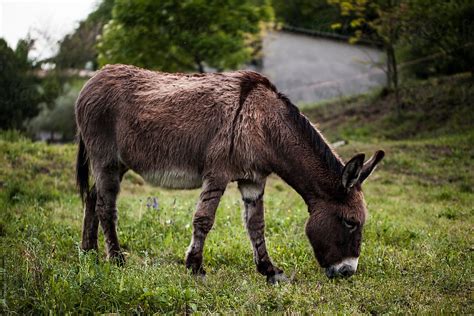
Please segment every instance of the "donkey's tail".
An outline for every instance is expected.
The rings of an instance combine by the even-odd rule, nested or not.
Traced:
[[[76,163],[76,182],[82,202],[84,203],[89,194],[89,160],[85,146],[81,135],[79,133],[78,137],[79,143],[77,156]]]

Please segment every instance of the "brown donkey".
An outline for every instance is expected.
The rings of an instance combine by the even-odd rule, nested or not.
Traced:
[[[286,278],[281,270],[272,264],[265,245],[263,197],[266,178],[272,173],[276,173],[302,196],[308,206],[309,216],[306,226],[306,232],[319,264],[325,268],[328,276],[350,276],[356,271],[361,244],[361,235],[366,216],[366,209],[361,185],[385,155],[380,150],[364,164],[364,154],[358,154],[345,164],[332,150],[323,137],[287,98],[276,90],[266,77],[254,72],[245,71],[205,74],[172,74],[149,71],[127,65],[111,65],[103,68],[84,86],[76,103],[76,117],[79,134],[79,148],[77,160],[77,181],[85,207],[82,241],[83,250],[96,249],[99,222],[105,235],[108,257],[123,262],[116,230],[117,220],[116,200],[124,173],[130,169],[142,175],[147,181],[166,188],[187,189],[203,187],[193,221],[193,235],[186,257],[186,266],[197,274],[205,274],[202,264],[205,238],[213,226],[216,209],[228,183],[236,180],[245,205],[244,221],[252,244],[257,270],[273,283]],[[89,162],[93,172],[95,184],[89,188]]]

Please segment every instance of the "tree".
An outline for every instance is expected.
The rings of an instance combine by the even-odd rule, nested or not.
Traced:
[[[113,18],[105,27],[98,44],[99,56],[99,62],[102,66],[107,63],[125,63],[165,71],[198,71],[203,72],[205,65],[219,70],[237,67],[251,58],[256,45],[250,45],[259,37],[263,22],[272,20],[273,12],[267,0],[261,5],[257,5],[251,0],[146,0],[138,1],[116,0],[113,10]]]
[[[423,0],[407,0],[407,15],[405,19],[409,21],[406,26],[400,42],[400,56],[407,61],[407,69],[416,76],[425,78],[430,75],[445,74],[451,74],[459,72],[473,71],[474,49],[474,2],[470,0],[438,1]]]
[[[404,0],[380,0],[376,1],[362,0],[328,0],[328,3],[338,6],[342,16],[351,16],[350,27],[354,30],[354,34],[349,40],[350,43],[355,43],[365,36],[372,37],[377,41],[382,43],[386,56],[386,64],[387,88],[394,90],[396,98],[397,108],[400,114],[401,109],[401,105],[399,97],[399,81],[398,66],[396,54],[396,46],[399,41],[406,22],[406,15],[407,7]],[[336,28],[341,27],[340,22],[333,25]]]
[[[16,50],[12,50],[7,44],[6,41],[0,38],[0,129],[22,129],[25,120],[35,116],[39,111],[37,105],[40,100],[39,84],[32,74],[33,67],[31,62],[28,58],[28,54],[34,42],[30,40],[20,40],[17,45]]]
[[[49,132],[53,135],[57,133],[61,134],[61,140],[73,140],[75,135],[75,125],[74,106],[80,90],[79,87],[66,84],[64,88],[64,93],[55,99],[53,107],[49,107],[44,103],[40,104],[41,110],[38,116],[32,119],[27,125],[29,133],[33,135],[42,132]],[[55,137],[50,137],[53,142]]]
[[[406,68],[419,77],[426,77],[433,74],[450,74],[465,71],[473,71],[474,49],[474,2],[469,0],[436,1],[428,0],[328,0],[328,2],[337,6],[343,16],[350,16],[350,26],[356,31],[350,41],[355,42],[364,37],[371,36],[382,42],[386,55],[386,61],[387,87],[395,91],[397,103],[397,109],[401,112],[402,104],[399,99],[399,64],[398,59],[402,59]],[[336,23],[334,27],[339,28],[342,24]]]
[[[313,30],[330,32],[331,30],[330,26],[336,19],[340,18],[338,10],[332,5],[328,4],[326,0],[295,0],[291,1],[285,0],[274,0],[272,1],[275,12],[275,15],[277,19],[287,25],[291,26]]]
[[[103,27],[112,17],[112,9],[114,4],[114,0],[103,0],[98,6],[85,20],[80,22],[76,30],[72,33],[65,36],[59,43],[59,50],[56,56],[51,61],[55,63],[58,68],[65,69],[73,68],[78,69],[83,69],[88,62],[92,62],[93,69],[97,69],[97,59],[98,53],[96,47],[97,38],[102,32]]]

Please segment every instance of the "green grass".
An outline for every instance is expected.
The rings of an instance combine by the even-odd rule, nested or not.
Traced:
[[[473,313],[474,181],[472,168],[474,128],[457,129],[451,134],[446,124],[435,131],[403,139],[396,129],[390,128],[379,134],[361,134],[372,127],[367,123],[353,124],[354,115],[346,115],[337,127],[344,130],[352,125],[354,133],[342,134],[335,129],[323,128],[333,141],[344,135],[350,142],[338,150],[345,159],[360,151],[371,153],[380,147],[387,151],[386,159],[364,186],[370,215],[364,230],[364,242],[357,274],[349,279],[329,280],[318,267],[304,233],[307,210],[301,198],[278,178],[272,177],[268,183],[265,198],[268,248],[273,261],[296,279],[293,283],[271,286],[255,271],[250,244],[241,220],[242,202],[234,184],[229,187],[218,209],[216,223],[206,242],[204,258],[208,275],[205,282],[196,279],[187,272],[183,264],[184,254],[190,240],[192,213],[200,191],[170,191],[148,186],[135,174],[127,174],[123,183],[119,204],[119,236],[129,259],[124,267],[118,267],[105,261],[103,240],[101,235],[99,254],[83,254],[79,249],[82,215],[80,202],[74,187],[75,146],[33,143],[11,132],[0,136],[0,225],[2,313],[34,314],[100,312],[143,313],[262,313],[287,311],[309,313]],[[158,198],[159,210],[147,207],[147,200],[150,196]],[[465,121],[453,120],[454,124],[464,126]]]
[[[331,139],[341,139],[371,142],[375,139],[397,140],[431,138],[446,135],[461,134],[473,128],[474,116],[474,77],[468,73],[450,77],[433,79],[422,82],[412,82],[401,87],[400,96],[403,109],[401,115],[396,115],[395,95],[382,90],[375,90],[369,94],[344,98],[339,100],[328,100],[312,106],[306,105],[303,110],[325,133]]]

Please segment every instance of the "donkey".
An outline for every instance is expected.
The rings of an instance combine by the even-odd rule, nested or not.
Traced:
[[[193,219],[192,239],[186,254],[185,265],[196,275],[206,275],[203,266],[203,248],[206,237],[213,225],[218,204],[229,182],[236,181],[244,203],[244,220],[252,246],[257,271],[273,283],[286,279],[284,272],[272,263],[265,246],[263,197],[266,178],[274,172],[299,193],[308,206],[309,216],[306,225],[306,232],[318,263],[325,269],[328,277],[349,276],[355,273],[360,252],[362,230],[366,217],[366,209],[361,184],[371,173],[384,156],[384,151],[378,151],[364,164],[364,154],[357,154],[345,164],[334,152],[320,133],[287,97],[280,93],[266,77],[251,71],[199,74],[174,74],[150,71],[127,65],[107,65],[87,82],[80,93],[75,106],[79,144],[76,169],[76,178],[81,198],[85,206],[81,246],[83,250],[97,249],[98,227],[100,222],[105,238],[108,258],[123,263],[125,258],[120,248],[116,230],[117,222],[116,201],[123,175],[128,170],[133,170],[151,183],[162,187],[178,189],[202,188]],[[93,172],[95,184],[89,187],[89,170]]]

